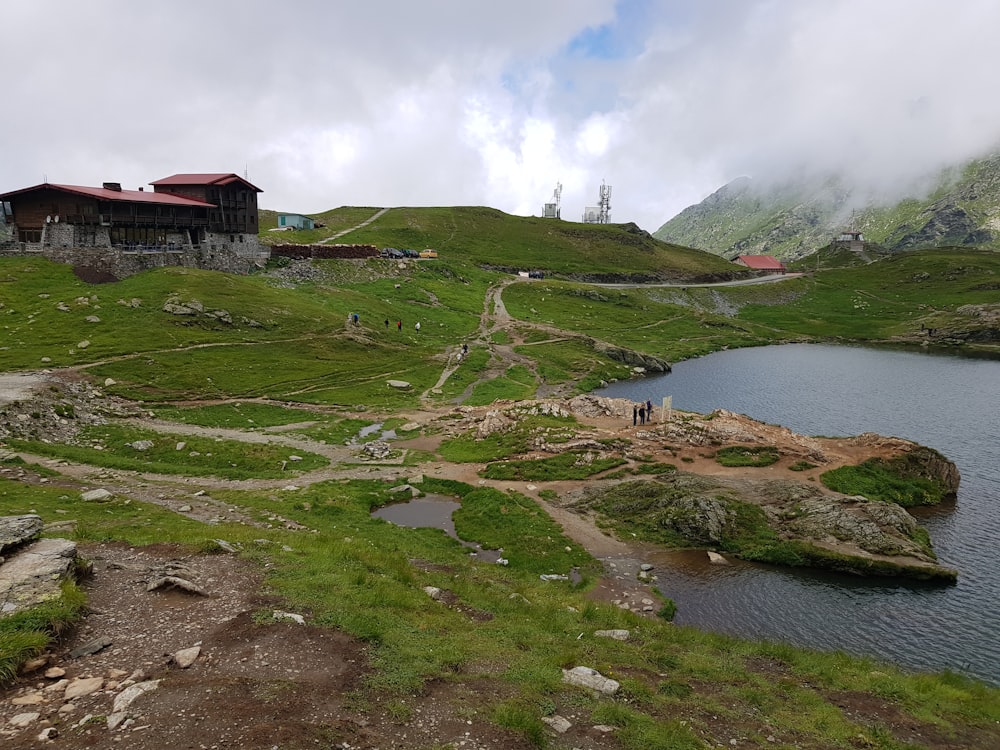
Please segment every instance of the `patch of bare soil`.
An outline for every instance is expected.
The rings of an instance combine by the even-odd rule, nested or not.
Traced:
[[[261,593],[261,570],[231,555],[188,555],[169,545],[137,549],[122,545],[83,545],[81,555],[93,562],[94,574],[83,582],[90,608],[79,628],[52,650],[39,666],[0,694],[0,742],[5,749],[38,748],[40,733],[51,733],[52,745],[69,749],[121,747],[149,750],[166,748],[319,748],[416,750],[453,743],[455,747],[486,750],[527,747],[522,741],[491,723],[475,709],[483,704],[460,685],[432,683],[424,694],[410,698],[406,721],[392,714],[400,709],[367,697],[363,681],[369,669],[367,647],[339,631],[271,617],[281,606]],[[107,718],[114,715],[116,698],[133,685],[147,685],[155,681],[156,687],[136,698],[118,727],[110,730]],[[149,592],[148,584],[167,573],[182,577],[207,592],[202,596],[168,588]],[[182,669],[176,653],[196,646],[201,649],[193,664]],[[68,698],[78,686],[88,684],[92,692]],[[104,644],[96,653],[73,655],[77,650]],[[18,725],[26,714],[37,714],[24,728]]]

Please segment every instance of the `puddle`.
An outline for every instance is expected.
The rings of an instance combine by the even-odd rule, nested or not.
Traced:
[[[374,423],[361,429],[356,436],[351,439],[351,443],[357,443],[362,441],[366,438],[380,432],[379,439],[386,440],[396,439],[397,435],[394,429],[382,430],[383,423]]]
[[[411,528],[434,528],[442,530],[468,548],[478,559],[488,562],[496,562],[500,557],[500,550],[484,550],[479,545],[462,540],[457,535],[452,517],[453,512],[460,507],[460,503],[442,495],[429,495],[404,502],[390,504],[373,511],[372,516],[385,520],[396,525]]]

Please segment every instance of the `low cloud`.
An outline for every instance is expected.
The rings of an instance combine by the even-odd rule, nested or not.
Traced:
[[[1000,49],[991,37],[1000,24],[1000,5],[991,0],[965,0],[955,8],[930,0],[831,0],[821,3],[775,0],[583,0],[569,5],[514,1],[501,5],[375,0],[360,5],[294,0],[277,7],[262,0],[156,3],[104,0],[82,6],[48,0],[13,0],[4,7],[5,116],[0,123],[3,163],[1,192],[48,181],[92,185],[111,179],[135,187],[177,171],[243,171],[264,190],[264,207],[312,213],[342,205],[488,205],[516,214],[538,214],[559,180],[563,185],[563,217],[576,221],[595,202],[602,180],[613,186],[611,221],[633,221],[650,230],[739,175],[767,183],[832,172],[871,194],[899,195],[920,189],[921,180],[940,167],[982,154],[1000,143],[1000,100],[992,96],[989,76],[1000,67]]]

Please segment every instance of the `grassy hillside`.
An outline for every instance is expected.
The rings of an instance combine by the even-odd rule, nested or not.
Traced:
[[[742,275],[744,271],[710,254],[661,242],[631,225],[594,225],[509,215],[495,209],[480,207],[452,207],[448,208],[393,208],[370,225],[339,238],[338,242],[368,244],[384,247],[421,249],[432,248],[449,257],[480,265],[526,270],[533,269],[573,276],[593,278],[614,275],[627,275],[663,279]],[[378,210],[343,207],[321,215],[327,223],[327,228],[303,232],[262,233],[268,242],[316,242],[370,218]]]
[[[134,399],[164,419],[251,429],[306,422],[302,405],[320,405],[299,432],[338,446],[374,420],[400,430],[463,342],[473,341],[472,353],[430,403],[487,404],[498,397],[528,397],[555,386],[589,389],[603,379],[628,376],[629,367],[600,353],[602,343],[676,360],[725,348],[796,340],[923,341],[921,326],[941,331],[934,341],[957,347],[997,347],[987,312],[997,307],[1000,253],[940,250],[899,254],[858,266],[855,257],[828,256],[808,276],[753,286],[608,288],[561,279],[522,280],[480,267],[533,268],[579,276],[611,274],[711,276],[730,266],[724,260],[665,245],[617,226],[595,227],[512,217],[487,209],[396,209],[344,240],[440,250],[441,259],[422,261],[337,261],[276,265],[263,274],[245,277],[180,268],[160,269],[112,284],[86,285],[64,266],[36,258],[0,258],[0,354],[6,371],[78,366],[107,392]],[[296,490],[212,488],[213,498],[268,523],[262,529],[236,523],[202,524],[156,505],[117,498],[106,504],[87,503],[60,484],[0,480],[0,513],[38,512],[45,522],[74,518],[77,539],[194,545],[192,549],[217,549],[217,538],[241,544],[248,558],[267,564],[269,591],[322,627],[336,628],[366,643],[372,670],[355,698],[358,716],[385,706],[404,732],[416,699],[433,686],[456,686],[471,716],[509,730],[526,747],[565,747],[549,737],[540,718],[569,707],[591,723],[615,727],[613,737],[593,746],[662,750],[719,746],[896,750],[995,746],[1000,703],[995,690],[955,675],[913,675],[870,660],[717,636],[645,617],[585,598],[599,567],[532,499],[518,492],[433,479],[418,450],[384,482],[365,472]],[[232,440],[206,439],[179,453],[176,436],[151,433],[152,451],[137,458],[132,444],[142,434],[117,429],[85,432],[96,445],[71,454],[56,440],[45,446],[46,455],[133,471],[154,458],[156,471],[188,475],[272,476],[289,452],[257,453]],[[371,510],[399,498],[391,489],[411,469],[421,490],[462,498],[458,534],[503,549],[511,567],[472,563],[465,548],[439,531],[404,529],[372,517]],[[585,662],[623,683],[620,697],[599,699],[560,683],[561,669]],[[514,321],[508,330],[483,332],[479,325],[492,287],[509,281],[501,299]],[[462,607],[445,607],[425,595],[424,585],[447,589]],[[518,364],[494,373],[498,346],[512,346]],[[578,569],[581,583],[541,581],[541,573]],[[594,637],[595,629],[630,628],[626,642]],[[409,391],[386,387],[388,378],[412,382]],[[277,512],[308,532],[272,522]],[[367,209],[340,217],[346,223],[370,216]],[[270,397],[280,404],[245,403],[253,397]],[[186,400],[226,402],[193,407]],[[303,451],[302,464],[318,460]]]

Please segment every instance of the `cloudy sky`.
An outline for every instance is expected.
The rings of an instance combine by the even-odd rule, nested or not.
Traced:
[[[1000,102],[994,78],[1000,69],[1000,3],[995,0],[511,0],[344,0],[5,0],[0,8],[0,193],[49,182],[90,185],[115,180],[132,189],[177,172],[244,172],[261,189],[262,207],[310,214],[339,206],[489,205],[514,214],[537,215],[561,181],[563,218],[578,221],[586,205],[595,205],[602,180],[612,186],[611,221],[634,221],[649,231],[734,178],[747,175],[760,182],[833,169],[871,190],[898,191],[939,167],[1000,146]]]

